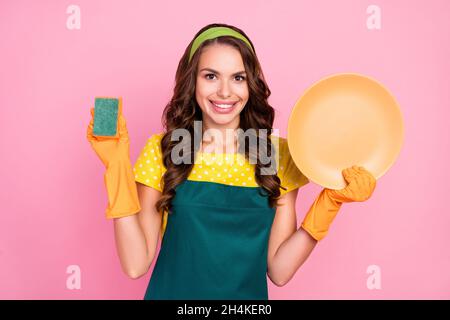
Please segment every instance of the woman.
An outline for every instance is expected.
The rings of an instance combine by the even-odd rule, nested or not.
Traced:
[[[107,168],[105,179],[109,201],[106,217],[114,219],[116,242],[123,271],[133,278],[139,278],[147,272],[156,255],[158,240],[162,239],[160,251],[144,299],[268,299],[266,274],[277,287],[286,284],[308,257],[318,241],[324,237],[343,202],[364,201],[370,197],[375,187],[375,178],[363,168],[354,166],[343,171],[348,186],[341,190],[323,189],[309,210],[301,226],[297,229],[295,208],[298,189],[309,181],[298,169],[290,156],[286,140],[272,135],[274,116],[274,110],[267,102],[271,93],[265,81],[253,44],[243,31],[233,26],[222,24],[211,24],[201,29],[187,47],[178,65],[174,93],[163,114],[164,132],[152,134],[132,170],[129,158],[129,143],[125,120],[121,114],[119,118],[119,139],[97,139],[92,136],[92,119],[88,131],[88,140]],[[199,144],[194,142],[199,123],[202,132],[214,132],[214,135],[202,134]],[[270,162],[262,161],[263,152],[269,156]]]

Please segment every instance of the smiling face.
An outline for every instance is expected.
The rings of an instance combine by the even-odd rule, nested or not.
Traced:
[[[247,77],[240,52],[236,49],[228,45],[218,44],[214,44],[204,48],[200,57],[197,71],[196,88],[196,99],[202,111],[203,124],[205,128],[226,129],[235,129],[239,127],[239,115],[247,102],[249,97],[249,92],[247,82]]]

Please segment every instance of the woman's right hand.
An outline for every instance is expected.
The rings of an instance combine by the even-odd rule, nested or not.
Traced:
[[[119,122],[118,129],[119,133],[118,137],[97,137],[93,136],[94,108],[91,108],[91,112],[92,118],[87,130],[87,138],[94,150],[101,160],[107,169],[104,177],[108,198],[108,206],[106,210],[106,218],[120,218],[138,213],[141,209],[135,181],[135,178],[129,156],[129,138],[126,126],[125,118],[120,113],[118,121]]]
[[[91,108],[91,113],[92,117],[87,130],[87,139],[90,143],[92,147],[100,159],[107,169],[112,163],[125,160],[125,161],[129,161],[129,138],[125,119],[120,112],[118,120],[119,124],[118,127],[119,133],[119,137],[96,137],[93,135],[94,113],[94,108]]]

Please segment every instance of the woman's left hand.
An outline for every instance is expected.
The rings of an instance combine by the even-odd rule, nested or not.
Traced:
[[[360,202],[368,200],[371,196],[376,186],[376,180],[374,176],[368,171],[365,168],[355,165],[351,167],[343,170],[342,173],[344,178],[348,184],[344,189],[338,190],[326,189],[328,194],[335,200],[341,202]]]

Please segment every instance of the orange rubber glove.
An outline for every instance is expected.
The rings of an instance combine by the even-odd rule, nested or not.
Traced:
[[[91,112],[92,118],[88,127],[87,134],[87,138],[95,152],[106,167],[106,172],[104,176],[104,180],[107,191],[108,199],[108,206],[106,210],[106,218],[118,218],[136,214],[141,210],[134,175],[129,157],[129,138],[125,119],[120,112],[118,120],[119,124],[119,133],[118,137],[97,137],[93,136],[94,108],[91,108]]]
[[[328,232],[330,226],[341,206],[345,202],[360,202],[368,200],[371,196],[376,186],[376,180],[371,173],[362,167],[353,166],[342,171],[344,178],[348,184],[344,189],[339,190],[335,190],[324,188],[314,202],[306,215],[301,227],[306,231],[315,239],[319,241],[325,237]]]

